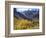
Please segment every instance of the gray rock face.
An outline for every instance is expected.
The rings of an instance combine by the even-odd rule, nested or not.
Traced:
[[[39,10],[35,9],[35,11],[33,8],[32,10],[28,10],[21,12],[23,13],[17,12],[18,11],[14,10],[14,16],[16,16],[17,18],[21,18],[20,17],[25,19],[29,19],[29,20],[37,18],[38,20],[39,18]]]

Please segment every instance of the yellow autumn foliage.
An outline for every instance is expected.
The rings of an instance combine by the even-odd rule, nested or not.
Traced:
[[[14,29],[17,29],[15,30],[20,29],[31,29],[32,27],[33,25],[34,27],[33,21],[31,21],[23,19],[18,19],[14,18]]]

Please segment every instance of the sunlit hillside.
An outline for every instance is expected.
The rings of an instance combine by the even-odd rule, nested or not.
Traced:
[[[37,21],[33,21],[25,19],[17,19],[15,16],[14,19],[14,28],[15,30],[19,30],[30,29],[38,29],[39,25],[39,22]]]

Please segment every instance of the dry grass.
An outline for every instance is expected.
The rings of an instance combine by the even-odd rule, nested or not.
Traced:
[[[39,22],[37,21],[38,22],[34,21],[29,20],[31,21],[24,19],[17,19],[15,16],[14,18],[14,30],[19,30],[30,29],[37,29],[39,26]]]

